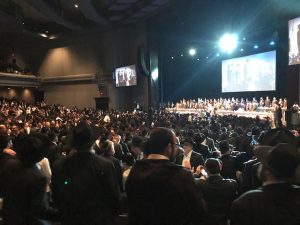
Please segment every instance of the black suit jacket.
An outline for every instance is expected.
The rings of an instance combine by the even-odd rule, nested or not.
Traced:
[[[222,160],[222,166],[221,175],[226,179],[235,179],[236,181],[236,170],[237,172],[236,163],[236,157],[233,156],[228,154],[226,154],[220,157],[221,162]]]
[[[192,151],[192,153],[190,158],[190,162],[192,169],[193,167],[195,171],[196,169],[199,165],[204,165],[204,161],[203,156],[199,153]],[[182,153],[183,154],[179,154],[176,159],[176,164],[181,165],[182,165],[183,157],[184,159],[184,154]]]
[[[168,160],[163,160],[146,159],[137,161],[135,165],[132,168],[126,183],[126,191],[128,196],[129,210],[129,225],[174,225],[201,224],[203,212],[202,198],[191,173],[182,167],[173,163]]]
[[[52,175],[52,187],[53,199],[62,214],[62,224],[73,225],[87,225],[114,224],[114,215],[117,214],[119,199],[119,190],[114,167],[112,162],[100,156],[98,156],[90,152],[80,153],[76,152],[67,157],[59,160],[54,164]]]
[[[212,219],[216,221],[222,221],[226,220],[229,216],[230,209],[232,201],[237,197],[237,190],[238,186],[236,181],[232,179],[225,179],[221,176],[211,176],[205,180],[199,180],[199,186],[202,193],[204,199],[207,204],[207,216],[206,214],[207,219]]]
[[[46,191],[47,179],[45,175],[40,171],[36,165],[30,167],[26,167],[17,159],[11,159],[6,162],[0,182],[3,190],[3,220],[5,225],[38,225],[42,224],[41,219],[48,219],[53,220],[58,218],[54,210],[49,207],[47,202]]]
[[[300,225],[300,186],[293,186],[287,183],[278,183],[266,186],[262,188],[247,192],[234,201],[232,205],[231,214],[231,225],[267,225]]]

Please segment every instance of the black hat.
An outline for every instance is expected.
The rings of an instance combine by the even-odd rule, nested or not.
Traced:
[[[288,179],[293,177],[300,162],[299,155],[297,152],[297,148],[294,145],[285,143],[280,143],[273,147],[269,146],[256,146],[254,149],[254,153],[262,164],[264,166],[277,178],[280,179]]]
[[[182,141],[183,145],[187,144],[193,146],[195,144],[192,138],[186,138]]]
[[[280,143],[289,143],[295,146],[297,141],[296,138],[289,130],[282,128],[274,128],[276,129],[272,129],[266,132],[261,134],[259,138],[259,143],[262,145],[274,146]]]
[[[75,149],[80,151],[83,150],[89,150],[89,149],[92,145],[94,140],[93,137],[93,132],[91,128],[88,124],[84,122],[80,122],[72,131],[71,140],[71,144]]]
[[[31,166],[40,161],[45,157],[46,153],[45,149],[45,145],[42,139],[37,136],[31,134],[25,136],[20,139],[17,145],[17,155],[20,160],[23,164],[27,166]]]
[[[200,143],[202,143],[206,138],[206,136],[202,133],[196,133],[194,136],[194,138],[195,142]]]

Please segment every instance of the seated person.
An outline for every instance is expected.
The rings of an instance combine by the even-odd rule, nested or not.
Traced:
[[[220,160],[211,158],[206,160],[205,165],[205,169],[208,175],[208,178],[204,180],[202,179],[199,180],[199,186],[203,194],[203,197],[207,204],[207,213],[205,217],[206,224],[226,224],[227,220],[229,216],[230,207],[232,202],[237,196],[237,182],[232,179],[224,179],[220,174],[222,168],[222,164]]]

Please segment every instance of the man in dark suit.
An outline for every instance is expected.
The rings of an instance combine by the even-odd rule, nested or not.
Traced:
[[[188,138],[186,138],[183,142],[183,146],[184,152],[183,154],[179,154],[176,159],[176,164],[181,165],[186,168],[188,169],[192,169],[194,173],[196,170],[200,165],[203,166],[204,164],[204,160],[202,155],[194,151],[193,150],[193,145],[194,143],[192,139]]]
[[[47,178],[43,173],[37,163],[44,158],[45,154],[44,149],[44,145],[41,139],[33,135],[27,135],[19,139],[17,147],[17,158],[7,160],[4,166],[0,179],[0,185],[3,195],[3,220],[5,225],[26,225],[24,224],[40,225],[44,224],[43,219],[55,220],[57,217],[56,211],[51,208],[48,205],[46,194]]]
[[[146,150],[149,154],[147,159],[139,160],[132,168],[126,183],[126,191],[128,196],[129,214],[129,225],[172,225],[201,224],[203,212],[202,198],[191,173],[180,166],[172,163],[172,159],[175,157],[176,139],[175,133],[166,128],[155,128],[152,132],[146,146]]]
[[[211,158],[205,161],[205,169],[208,175],[208,179],[204,180],[203,179],[199,180],[199,185],[204,199],[207,204],[207,211],[205,219],[208,222],[204,224],[226,224],[229,216],[230,207],[232,202],[237,196],[237,190],[238,186],[236,181],[232,179],[224,179],[220,174],[222,167],[221,160]]]
[[[112,163],[102,157],[95,155],[91,150],[94,141],[91,128],[86,124],[81,122],[78,126],[73,129],[71,139],[72,146],[76,151],[67,157],[59,160],[54,164],[52,176],[52,185],[53,199],[62,214],[62,225],[98,225],[103,224],[107,225],[114,224],[114,215],[118,214],[119,194],[119,190],[114,167]]]
[[[195,144],[193,149],[195,152],[200,153],[203,157],[205,159],[209,158],[212,154],[210,151],[208,146],[203,144],[203,142],[204,142],[206,138],[204,134],[200,133],[196,133],[194,136]]]
[[[260,177],[263,183],[261,188],[247,192],[233,202],[231,213],[231,224],[234,225],[262,225],[266,224],[271,225],[296,225],[300,224],[300,187],[291,184],[291,182],[295,175],[296,171],[299,166],[299,156],[297,148],[290,144],[281,143],[273,147],[261,149],[257,154],[258,159],[262,165],[260,171]]]
[[[221,155],[220,159],[222,163],[222,169],[221,174],[225,179],[229,178],[230,179],[235,179],[236,181],[236,170],[237,172],[236,165],[236,158],[230,154],[230,149],[229,144],[227,140],[226,140],[219,142],[219,149],[222,155]]]

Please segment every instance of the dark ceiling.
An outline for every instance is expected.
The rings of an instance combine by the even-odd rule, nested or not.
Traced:
[[[26,33],[37,36],[42,34],[50,39],[65,36],[96,29],[107,29],[149,19],[155,23],[155,26],[159,24],[162,32],[169,32],[173,39],[175,37],[180,38],[188,34],[197,37],[197,41],[201,38],[206,39],[212,39],[224,32],[230,30],[248,35],[254,34],[259,35],[263,32],[273,33],[275,28],[280,22],[285,23],[287,19],[300,16],[300,0],[0,0],[0,33]]]
[[[156,15],[166,9],[172,4],[172,0],[0,0],[0,33],[11,33],[26,32],[34,35],[43,34],[49,38],[61,37],[67,34],[95,29],[105,29],[124,24],[132,23],[150,18]]]

